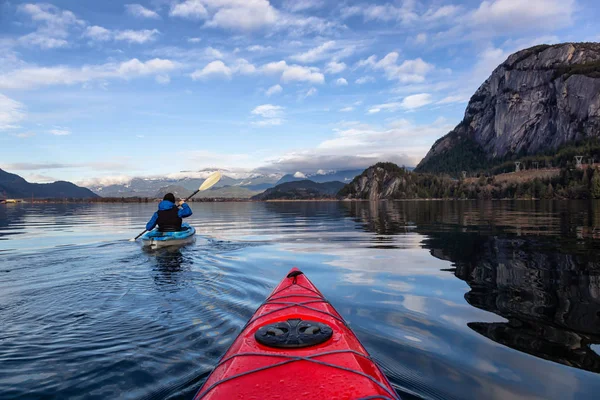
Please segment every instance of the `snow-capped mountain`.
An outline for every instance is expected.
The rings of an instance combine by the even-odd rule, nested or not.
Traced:
[[[214,173],[218,169],[205,169],[198,171],[183,171],[159,177],[139,177],[128,179],[121,177],[115,178],[114,183],[109,179],[100,179],[95,181],[81,182],[83,186],[87,187],[97,194],[103,197],[148,197],[153,198],[160,197],[169,190],[181,197],[196,190],[210,174]],[[242,171],[220,170],[224,177],[210,190],[199,196],[220,197],[235,197],[248,198],[282,183],[304,180],[308,179],[317,183],[337,181],[348,184],[355,176],[359,175],[364,171],[360,170],[327,171],[321,170],[310,173],[305,173],[298,171],[293,174],[264,173],[256,171]]]
[[[337,181],[344,183],[350,183],[356,176],[360,175],[363,171],[362,169],[358,170],[349,170],[337,171],[333,170],[329,171],[319,170],[314,173],[310,173],[306,174],[299,171],[293,174],[286,174],[276,183],[279,184],[295,181],[308,180],[318,183]]]
[[[97,194],[103,197],[157,197],[167,187],[177,187],[190,193],[197,189],[209,175],[216,171],[216,169],[208,169],[199,171],[184,171],[166,175],[162,177],[139,177],[124,181],[120,179],[115,184],[105,179],[97,181],[85,182],[83,184]],[[227,191],[227,193],[234,192],[243,194],[249,197],[268,188],[273,187],[282,176],[282,174],[267,174],[255,172],[245,172],[220,170],[223,175],[221,179],[212,189],[235,187],[246,190]]]

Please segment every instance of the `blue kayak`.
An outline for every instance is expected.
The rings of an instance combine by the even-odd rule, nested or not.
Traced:
[[[182,223],[182,231],[168,232],[160,232],[157,228],[144,234],[140,239],[145,247],[157,248],[171,246],[181,246],[193,242],[195,238],[196,229],[186,223]]]

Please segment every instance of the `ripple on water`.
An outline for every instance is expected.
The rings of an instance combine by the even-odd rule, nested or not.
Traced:
[[[387,202],[383,203],[281,203],[193,204],[192,224],[197,227],[199,241],[183,249],[148,252],[126,239],[137,235],[156,205],[22,205],[0,209],[0,316],[0,398],[116,398],[190,399],[255,310],[285,273],[294,265],[304,270],[346,319],[404,398],[462,399],[591,398],[600,390],[599,320],[600,316],[600,246],[593,232],[600,223],[600,206],[566,203]]]

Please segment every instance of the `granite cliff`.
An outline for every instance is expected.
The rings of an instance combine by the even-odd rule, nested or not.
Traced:
[[[600,137],[600,43],[567,43],[552,46],[542,45],[520,51],[512,55],[493,72],[470,99],[462,122],[452,131],[437,141],[417,167],[416,172],[448,173],[456,175],[461,171],[480,170],[514,158],[554,151],[567,144],[588,140]]]

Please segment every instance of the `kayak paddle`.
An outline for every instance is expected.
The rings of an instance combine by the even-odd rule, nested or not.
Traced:
[[[218,183],[221,178],[221,172],[216,171],[207,178],[197,190],[184,200],[184,203],[188,201],[198,193],[198,192],[207,190],[213,186]],[[134,238],[129,240],[130,242],[134,242],[144,234],[148,230],[144,230],[143,232],[138,235]]]

